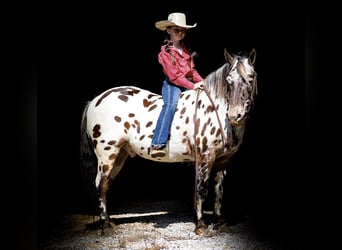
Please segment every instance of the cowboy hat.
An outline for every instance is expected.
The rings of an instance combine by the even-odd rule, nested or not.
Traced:
[[[196,27],[197,23],[196,23],[193,25],[187,25],[186,22],[186,18],[185,14],[181,13],[172,13],[168,15],[168,20],[164,20],[156,22],[155,24],[156,28],[160,29],[161,30],[166,30],[167,27],[172,26],[177,26],[182,27],[187,29]]]

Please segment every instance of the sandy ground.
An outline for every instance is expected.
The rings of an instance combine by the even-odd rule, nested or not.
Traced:
[[[245,250],[252,249],[263,249],[267,250],[276,249],[299,249],[294,246],[286,247],[278,245],[273,242],[258,239],[249,231],[248,226],[244,223],[240,223],[236,225],[223,228],[219,230],[213,230],[212,225],[209,226],[209,232],[207,236],[199,236],[194,233],[195,225],[193,221],[193,214],[191,208],[180,201],[165,201],[161,202],[147,202],[143,203],[127,202],[121,205],[111,216],[113,227],[107,230],[105,236],[97,226],[98,216],[89,215],[71,214],[61,216],[49,229],[45,230],[39,241],[39,249],[125,249],[136,250],[187,249],[195,250],[200,249],[206,250],[241,249]],[[206,212],[210,215],[210,210]]]

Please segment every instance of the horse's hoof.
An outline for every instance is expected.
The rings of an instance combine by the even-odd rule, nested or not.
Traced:
[[[203,220],[199,220],[196,227],[195,232],[197,235],[204,236],[208,235],[208,227],[204,222]]]
[[[101,235],[106,236],[111,235],[113,231],[113,229],[115,225],[114,223],[110,222],[105,222],[107,223],[103,223],[102,229],[101,231]]]
[[[217,218],[216,221],[217,222],[214,222],[213,230],[214,228],[214,230],[218,230],[223,226],[227,223],[226,222],[225,219],[220,217],[221,218]]]
[[[217,222],[217,223],[214,224],[213,229],[221,232],[232,233],[233,233],[232,229],[230,228],[225,220],[221,218],[219,218]]]
[[[102,225],[102,227],[103,229],[110,228],[114,227],[116,225],[112,222],[108,221],[104,221]]]
[[[209,235],[209,232],[208,227],[203,221],[199,221],[197,224],[195,231],[196,234],[198,235],[205,236]]]
[[[215,226],[214,224],[214,230],[216,230],[220,232],[231,233],[233,233],[233,230],[226,224],[219,224],[221,225],[216,224]]]
[[[198,227],[195,229],[195,233],[198,235],[203,236],[207,236],[208,234],[208,228],[206,227]]]

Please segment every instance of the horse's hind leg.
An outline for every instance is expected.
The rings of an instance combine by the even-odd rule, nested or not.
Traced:
[[[98,192],[99,200],[99,206],[101,211],[100,216],[101,221],[102,219],[102,230],[111,226],[108,212],[107,207],[107,196],[108,192],[111,182],[116,176],[120,171],[128,155],[125,150],[120,150],[115,153],[108,155],[104,158],[99,159],[97,176],[95,181]]]

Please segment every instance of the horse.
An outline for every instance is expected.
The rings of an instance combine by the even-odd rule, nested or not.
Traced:
[[[224,224],[221,206],[223,194],[223,181],[231,158],[238,150],[243,140],[246,122],[257,93],[257,75],[254,68],[256,53],[254,47],[249,53],[241,52],[234,54],[224,49],[224,55],[225,61],[222,66],[208,74],[204,79],[202,87],[194,90],[185,90],[179,97],[175,114],[171,126],[165,156],[151,157],[151,142],[157,120],[163,104],[162,95],[134,86],[117,86],[105,91],[86,103],[81,119],[81,141],[80,146],[81,160],[88,161],[92,154],[97,162],[97,166],[93,166],[87,161],[83,166],[97,172],[93,182],[97,191],[99,214],[102,230],[111,226],[107,205],[107,195],[111,184],[122,168],[128,156],[133,157],[138,156],[152,161],[172,163],[187,163],[195,166],[195,181],[194,194],[195,234],[204,236],[208,230],[208,223],[204,220],[203,211],[203,205],[208,195],[208,189],[210,176],[214,176],[215,192],[213,215],[216,219],[215,227]]]

